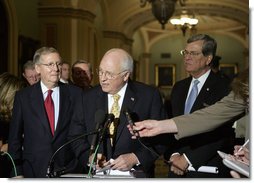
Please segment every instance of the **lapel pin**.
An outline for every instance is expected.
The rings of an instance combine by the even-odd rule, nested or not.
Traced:
[[[131,101],[134,101],[135,100],[132,96],[131,99]]]
[[[211,89],[208,88],[205,90],[209,91]]]

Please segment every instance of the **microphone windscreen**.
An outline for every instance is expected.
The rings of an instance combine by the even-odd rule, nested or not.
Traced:
[[[100,126],[101,125],[102,125],[104,121],[105,117],[105,112],[101,109],[100,109],[96,111],[95,113],[95,117],[96,131]]]

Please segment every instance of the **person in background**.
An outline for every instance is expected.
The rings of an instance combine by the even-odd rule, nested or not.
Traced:
[[[86,92],[84,98],[84,111],[85,121],[73,123],[71,126],[69,136],[74,137],[79,134],[90,132],[95,130],[95,117],[96,111],[101,110],[106,114],[113,113],[115,117],[114,121],[110,123],[109,128],[100,147],[99,152],[102,156],[98,157],[99,165],[106,166],[111,158],[112,159],[111,166],[112,170],[128,171],[133,168],[144,172],[143,176],[148,177],[154,177],[154,161],[159,158],[137,141],[131,139],[131,135],[127,128],[128,120],[123,112],[128,108],[133,121],[145,119],[162,119],[166,118],[161,97],[159,90],[151,86],[146,85],[142,83],[130,80],[130,76],[133,70],[133,59],[125,50],[118,48],[113,48],[106,52],[101,61],[97,72],[99,76],[100,85],[94,87]],[[90,137],[86,140],[84,139],[76,143],[79,145],[73,144],[73,148],[77,156],[83,164],[87,164],[89,160],[89,156],[90,152],[87,149],[91,144],[92,139]],[[150,145],[162,142],[162,140],[158,138],[151,142]],[[156,146],[158,152],[163,152],[163,146]]]
[[[0,75],[0,151],[3,152],[7,152],[8,150],[8,143],[9,127],[11,119],[13,106],[14,98],[16,92],[25,87],[26,87],[26,83],[22,80],[15,76],[9,73],[6,72]],[[2,178],[6,178],[10,177],[11,163],[11,162],[7,156],[0,156],[0,177]]]
[[[230,90],[230,83],[226,80],[212,71],[210,65],[215,55],[217,47],[217,43],[211,36],[204,34],[196,34],[188,39],[184,50],[180,51],[183,56],[185,69],[191,76],[187,78],[176,82],[171,92],[170,102],[171,104],[171,110],[169,118],[191,113],[195,111],[211,105],[218,101],[228,94]],[[176,141],[173,145],[169,144],[169,149],[165,156],[173,163],[169,172],[169,177],[179,178],[183,177],[187,178],[224,177],[229,177],[229,170],[222,164],[220,157],[217,153],[219,149],[225,152],[230,152],[233,148],[233,141],[234,137],[233,122],[232,123],[212,131],[211,132],[189,137],[181,140]],[[218,167],[219,172],[218,174],[195,171],[186,171],[191,168],[197,169],[202,166]],[[194,91],[196,92],[194,97]]]
[[[88,90],[86,89],[92,88],[91,81],[92,83],[93,75],[92,68],[91,64],[87,61],[83,60],[77,60],[72,66],[72,78],[74,85],[75,85],[83,89],[84,90]]]
[[[27,81],[28,85],[32,85],[36,83],[40,80],[40,74],[36,72],[35,67],[33,61],[30,60],[26,62],[23,66],[23,71],[22,75],[25,79]]]
[[[232,81],[227,75],[220,71],[220,69],[219,69],[221,57],[216,55],[212,60],[211,63],[210,67],[211,65],[211,70],[215,73],[228,80],[228,82],[231,82]]]
[[[68,63],[64,62],[63,62],[60,74],[61,75],[60,78],[60,82],[69,84],[70,82],[70,65]]]
[[[35,52],[33,60],[37,74],[39,72],[41,76],[41,80],[35,84],[18,91],[15,96],[12,115],[12,120],[10,124],[10,129],[8,141],[9,145],[8,151],[16,163],[17,175],[14,170],[11,175],[14,176],[29,178],[43,178],[51,175],[64,169],[65,172],[70,172],[74,171],[77,165],[77,162],[74,155],[70,149],[70,146],[66,146],[55,156],[53,164],[53,169],[50,165],[49,172],[47,170],[51,159],[54,152],[66,142],[70,124],[72,120],[82,121],[83,112],[82,107],[82,100],[83,92],[79,87],[59,83],[60,74],[60,70],[62,66],[62,60],[60,54],[55,48],[49,47],[42,47]]]

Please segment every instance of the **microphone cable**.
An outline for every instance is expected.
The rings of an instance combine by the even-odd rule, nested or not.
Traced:
[[[136,135],[137,139],[142,146],[149,151],[158,158],[161,156],[155,151],[147,146],[142,142],[138,133],[139,132],[135,132],[137,133],[137,137]],[[173,163],[168,161],[164,158],[162,159],[165,164],[167,165],[171,165]]]
[[[98,151],[100,144],[97,144],[95,151],[93,155],[92,162],[90,163],[88,175],[89,178],[92,178],[93,174],[92,176],[92,170],[93,166],[96,166],[95,162]]]
[[[7,152],[2,152],[1,150],[1,154],[2,156],[7,155],[9,158],[11,160],[14,171],[15,177],[17,177],[17,172],[15,163],[13,159],[9,153]]]
[[[147,146],[141,141],[138,131],[134,130],[133,130],[133,126],[135,126],[135,124],[131,117],[131,116],[130,112],[128,108],[125,108],[123,111],[130,126],[132,128],[133,132],[137,134],[137,136],[136,134],[137,139],[142,146],[149,151],[158,158],[160,157],[160,155],[152,149]],[[167,165],[171,165],[172,163],[168,161],[164,158],[163,157],[163,162],[167,164]]]

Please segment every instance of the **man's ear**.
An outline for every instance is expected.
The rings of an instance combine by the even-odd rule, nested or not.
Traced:
[[[128,81],[129,77],[130,79],[130,75],[131,73],[130,72],[126,72],[124,75],[124,81]]]
[[[206,62],[206,63],[208,66],[211,62],[213,58],[213,57],[214,56],[210,55],[206,58],[208,58]]]
[[[35,63],[35,68],[36,72],[40,74],[41,72],[40,71],[40,67],[36,64]]]

